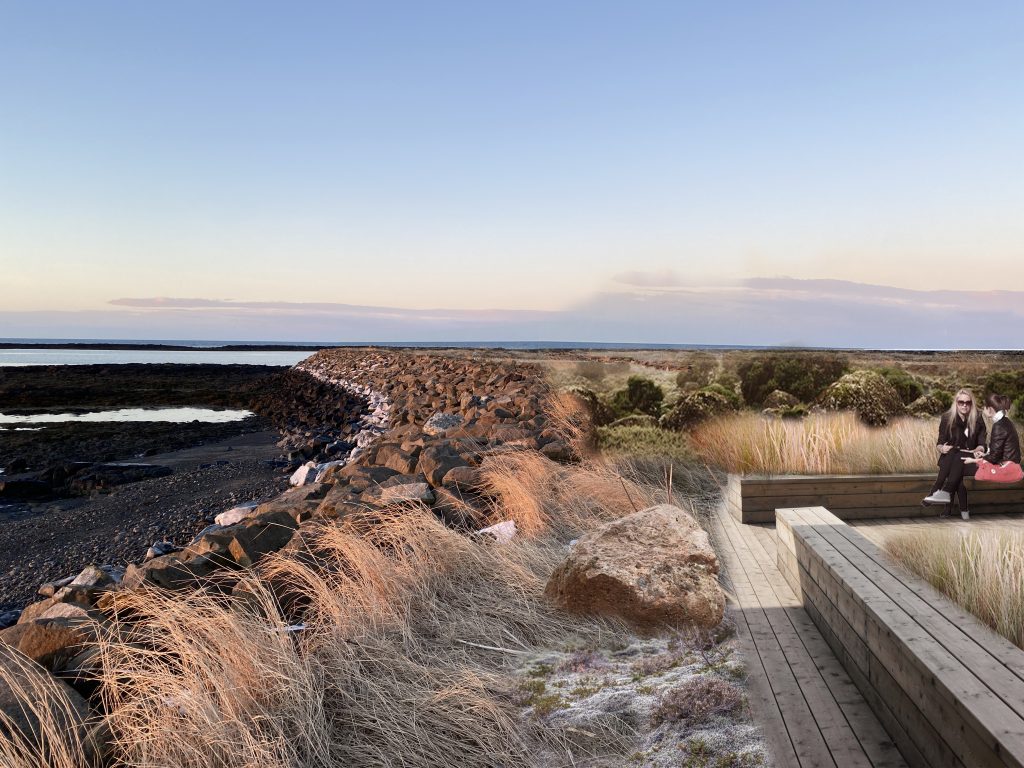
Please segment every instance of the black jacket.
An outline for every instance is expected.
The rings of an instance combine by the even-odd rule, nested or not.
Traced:
[[[1017,430],[1008,417],[1004,416],[993,423],[988,453],[983,457],[991,463],[998,464],[1008,461],[1014,462],[1019,464],[1021,460],[1020,444]]]
[[[975,432],[965,436],[966,421],[957,414],[954,418],[951,426],[948,412],[942,415],[939,427],[937,445],[949,443],[954,447],[949,452],[962,458],[969,458],[968,453],[962,453],[960,449],[972,450],[980,445],[984,445],[986,441],[987,431],[984,419],[979,416]]]

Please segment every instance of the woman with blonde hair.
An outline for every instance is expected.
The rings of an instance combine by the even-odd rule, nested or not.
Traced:
[[[937,443],[939,454],[938,463],[939,471],[931,493],[921,503],[944,505],[939,517],[948,515],[951,504],[951,494],[956,493],[961,516],[965,520],[969,519],[969,514],[966,489],[963,482],[964,477],[973,477],[976,470],[974,463],[968,463],[966,459],[976,459],[985,453],[986,426],[970,390],[960,389],[956,394],[949,410],[941,416]]]

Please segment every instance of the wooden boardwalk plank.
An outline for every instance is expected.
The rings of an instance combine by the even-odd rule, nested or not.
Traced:
[[[723,507],[716,520],[716,536],[739,607],[735,613],[746,618],[749,641],[755,645],[758,671],[764,674],[776,700],[764,702],[786,726],[786,743],[777,748],[783,753],[775,757],[779,765],[869,766],[903,768],[907,765],[776,566],[774,528],[741,525]]]

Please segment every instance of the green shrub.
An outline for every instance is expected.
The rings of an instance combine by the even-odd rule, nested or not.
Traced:
[[[584,387],[575,386],[567,388],[567,391],[579,398],[584,405],[590,417],[592,423],[595,427],[607,424],[615,419],[615,415],[611,408],[601,400],[594,391]]]
[[[685,395],[679,399],[669,412],[660,419],[659,423],[663,428],[671,430],[682,430],[688,428],[701,421],[710,417],[737,410],[732,400],[728,397],[715,389],[706,388]]]
[[[922,417],[929,417],[937,415],[948,409],[949,405],[943,403],[943,400],[934,393],[930,394],[922,395],[907,405],[907,411],[912,415]]]
[[[732,406],[734,410],[739,410],[743,405],[743,398],[735,389],[728,386],[729,385],[717,381],[702,388],[702,391],[713,392],[720,394],[728,400]]]
[[[790,352],[766,354],[744,361],[738,368],[742,394],[746,402],[759,407],[773,390],[780,390],[790,393],[802,401],[813,401],[826,386],[834,382],[847,371],[847,363],[836,354]]]
[[[763,402],[764,408],[776,409],[787,408],[795,406],[799,404],[799,399],[792,395],[781,390],[774,390],[767,396]]]
[[[778,414],[781,418],[788,419],[801,419],[806,417],[810,412],[809,408],[805,405],[799,403],[792,406],[785,406],[778,409]]]
[[[901,369],[892,367],[885,367],[876,369],[895,389],[903,404],[907,405],[915,401],[924,394],[924,390],[920,382],[911,374]]]
[[[998,371],[989,375],[984,384],[985,394],[994,393],[1003,395],[1015,400],[1024,395],[1024,371]]]
[[[948,410],[952,405],[954,397],[951,392],[943,390],[936,390],[929,394],[933,397],[941,404],[941,409],[936,413],[940,413],[945,410]]]
[[[858,370],[845,375],[827,388],[820,398],[820,404],[825,408],[837,410],[853,410],[867,424],[875,426],[886,425],[891,417],[904,412],[904,406],[896,391],[888,381],[878,372],[869,370]]]
[[[625,416],[634,413],[646,414],[654,416],[660,415],[664,398],[664,392],[654,381],[645,377],[633,375],[628,378],[626,387],[615,392],[612,396],[610,405],[617,416]]]
[[[1019,418],[1024,416],[1024,396],[1022,396],[1014,402],[1012,417]]]

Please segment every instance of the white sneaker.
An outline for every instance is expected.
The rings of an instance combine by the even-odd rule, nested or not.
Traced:
[[[939,490],[934,492],[929,496],[923,499],[923,503],[928,504],[945,504],[950,503],[951,499],[949,491]]]
[[[969,510],[965,509],[963,509],[960,513],[962,519],[966,521],[970,519],[970,515]]]

